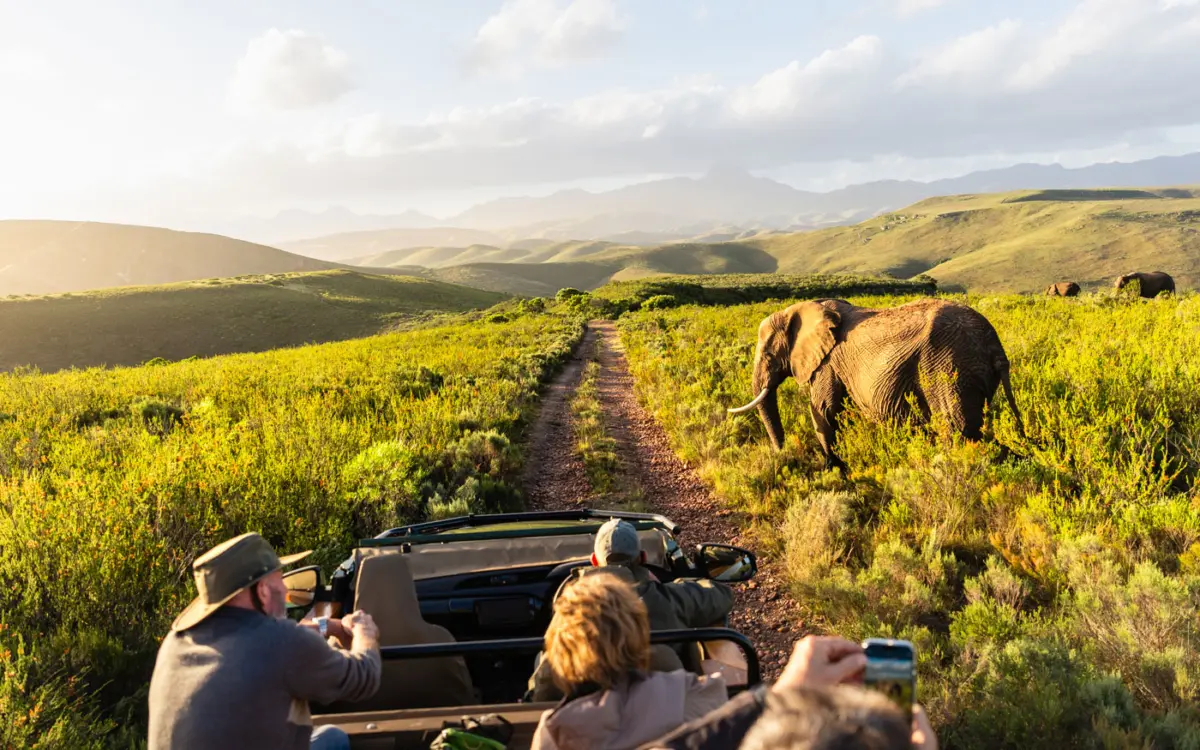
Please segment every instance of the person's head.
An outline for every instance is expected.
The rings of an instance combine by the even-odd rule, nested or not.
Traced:
[[[193,627],[221,608],[227,606],[254,610],[271,617],[286,617],[286,589],[281,570],[283,566],[296,562],[311,553],[305,552],[279,558],[269,543],[258,534],[250,532],[226,541],[197,558],[192,565],[198,595],[172,624],[172,630],[181,631]]]
[[[637,531],[633,525],[626,521],[613,518],[602,525],[597,533],[591,560],[593,566],[602,567],[613,565],[622,565],[631,567],[645,563],[646,555],[641,546]]]
[[[569,585],[555,601],[554,615],[545,635],[544,652],[557,686],[567,693],[576,687],[591,684],[607,690],[631,672],[648,670],[650,662],[650,628],[646,607],[630,584],[614,575],[600,573],[583,577]]]
[[[763,714],[747,734],[739,749],[745,750],[910,750],[912,743],[912,730],[903,713],[890,701],[879,693],[851,686],[818,688],[805,687],[771,691]]]

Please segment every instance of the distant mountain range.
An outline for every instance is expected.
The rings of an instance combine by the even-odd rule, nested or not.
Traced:
[[[286,244],[294,252],[306,252],[293,241],[348,232],[389,229],[426,230],[379,239],[385,243],[348,250],[336,259],[416,247],[465,246],[449,235],[471,229],[491,234],[472,236],[465,244],[505,245],[523,239],[592,240],[645,245],[696,238],[710,234],[747,235],[766,230],[800,230],[853,223],[935,196],[999,192],[1028,189],[1161,186],[1200,183],[1200,153],[1123,163],[1115,162],[1070,169],[1057,165],[1022,164],[929,182],[887,180],[865,183],[823,193],[802,190],[734,168],[717,168],[698,178],[678,177],[636,184],[609,191],[564,190],[548,196],[503,198],[480,204],[442,221],[415,211],[389,216],[361,216],[341,207],[318,213],[290,210],[270,219],[245,219],[221,232],[271,244]]]

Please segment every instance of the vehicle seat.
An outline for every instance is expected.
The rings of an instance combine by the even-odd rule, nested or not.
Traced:
[[[371,615],[378,627],[380,647],[455,642],[454,636],[443,627],[428,623],[422,619],[413,578],[404,554],[388,554],[360,558],[357,565],[354,607]],[[383,660],[380,690],[371,698],[353,703],[340,702],[329,707],[331,712],[348,712],[471,705],[479,702],[465,662],[461,657],[439,657],[426,659]]]

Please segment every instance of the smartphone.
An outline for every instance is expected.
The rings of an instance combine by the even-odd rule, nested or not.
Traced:
[[[862,643],[867,660],[864,678],[865,687],[881,692],[898,705],[911,721],[912,708],[916,698],[916,674],[915,651],[910,641],[875,638],[869,638]]]

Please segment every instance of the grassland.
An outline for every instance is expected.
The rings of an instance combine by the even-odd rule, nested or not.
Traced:
[[[198,279],[244,275],[329,270],[336,265],[272,248],[218,235],[176,231],[150,227],[88,222],[0,220],[0,295],[61,293],[120,286],[158,284]]]
[[[0,375],[0,675],[0,747],[84,748],[135,743],[144,735],[145,690],[157,644],[174,616],[194,593],[188,574],[190,560],[214,543],[246,530],[259,530],[280,550],[314,549],[317,564],[337,564],[355,540],[399,523],[482,509],[513,508],[520,502],[511,483],[522,460],[516,441],[539,381],[568,354],[583,328],[578,318],[530,311],[514,322],[461,324],[302,348],[137,368]]]
[[[968,301],[995,324],[1013,364],[1013,382],[1029,435],[1020,439],[1006,409],[994,416],[994,435],[1025,458],[999,463],[997,444],[969,444],[849,417],[840,436],[840,452],[850,466],[849,476],[823,472],[803,393],[785,384],[780,399],[788,439],[782,453],[770,450],[762,426],[754,417],[728,418],[725,408],[747,401],[756,325],[783,303],[648,311],[625,315],[620,323],[638,393],[668,431],[678,452],[734,507],[749,515],[761,552],[783,563],[802,611],[795,616],[807,626],[856,638],[879,635],[909,638],[918,645],[921,699],[930,707],[944,748],[1179,748],[1200,746],[1200,423],[1200,297],[1129,302],[1091,294],[1072,301],[1010,296],[971,297]],[[858,298],[859,304],[890,306],[904,299]]]
[[[375,334],[404,319],[440,312],[458,312],[490,306],[504,299],[504,295],[423,279],[335,270],[331,271],[215,279],[156,286],[116,288],[77,294],[30,296],[0,300],[0,370],[29,365],[47,372],[70,367],[133,365],[156,359],[176,360],[343,340]]]

